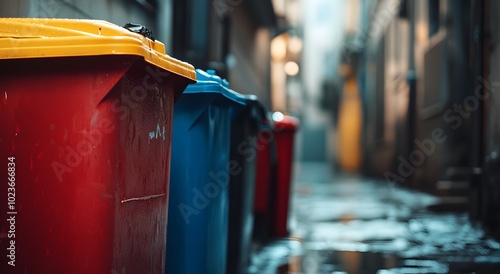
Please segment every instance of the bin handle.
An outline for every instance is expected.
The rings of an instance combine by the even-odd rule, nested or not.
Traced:
[[[128,23],[122,27],[132,32],[140,34],[148,38],[153,41],[155,41],[156,40],[154,36],[152,31],[144,26],[143,25],[131,23]]]

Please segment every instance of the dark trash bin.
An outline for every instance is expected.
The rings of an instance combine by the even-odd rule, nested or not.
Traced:
[[[230,164],[237,166],[238,172],[230,177],[229,190],[229,229],[227,267],[226,273],[231,274],[244,273],[249,263],[250,256],[253,224],[253,212],[256,172],[256,163],[258,150],[264,147],[258,144],[259,131],[265,128],[269,128],[269,122],[266,116],[266,111],[254,95],[250,95],[246,97],[246,107],[244,111],[237,116],[233,123],[231,133]]]

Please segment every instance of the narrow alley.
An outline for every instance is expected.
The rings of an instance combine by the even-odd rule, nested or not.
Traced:
[[[275,274],[500,273],[500,4],[498,0],[7,0],[0,0],[0,274]]]

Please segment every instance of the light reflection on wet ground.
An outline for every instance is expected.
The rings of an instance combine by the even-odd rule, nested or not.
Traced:
[[[290,223],[292,234],[299,239],[282,239],[269,244],[254,255],[250,273],[299,273],[310,274],[358,273],[500,273],[500,243],[487,236],[479,226],[470,222],[466,213],[456,212],[430,212],[427,207],[436,203],[437,199],[432,196],[389,185],[385,182],[353,176],[335,176],[326,165],[316,164],[299,164],[296,168],[292,206],[292,214]]]

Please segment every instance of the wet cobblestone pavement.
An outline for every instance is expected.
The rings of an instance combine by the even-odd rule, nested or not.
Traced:
[[[253,263],[248,273],[309,273],[322,274],[357,273],[500,273],[500,243],[485,234],[479,225],[470,222],[466,212],[431,212],[428,207],[437,203],[438,199],[433,196],[409,190],[396,186],[392,187],[385,182],[353,176],[341,176],[333,174],[325,164],[301,164],[296,166],[291,220],[290,224],[293,237],[274,241],[261,248],[253,257]]]

